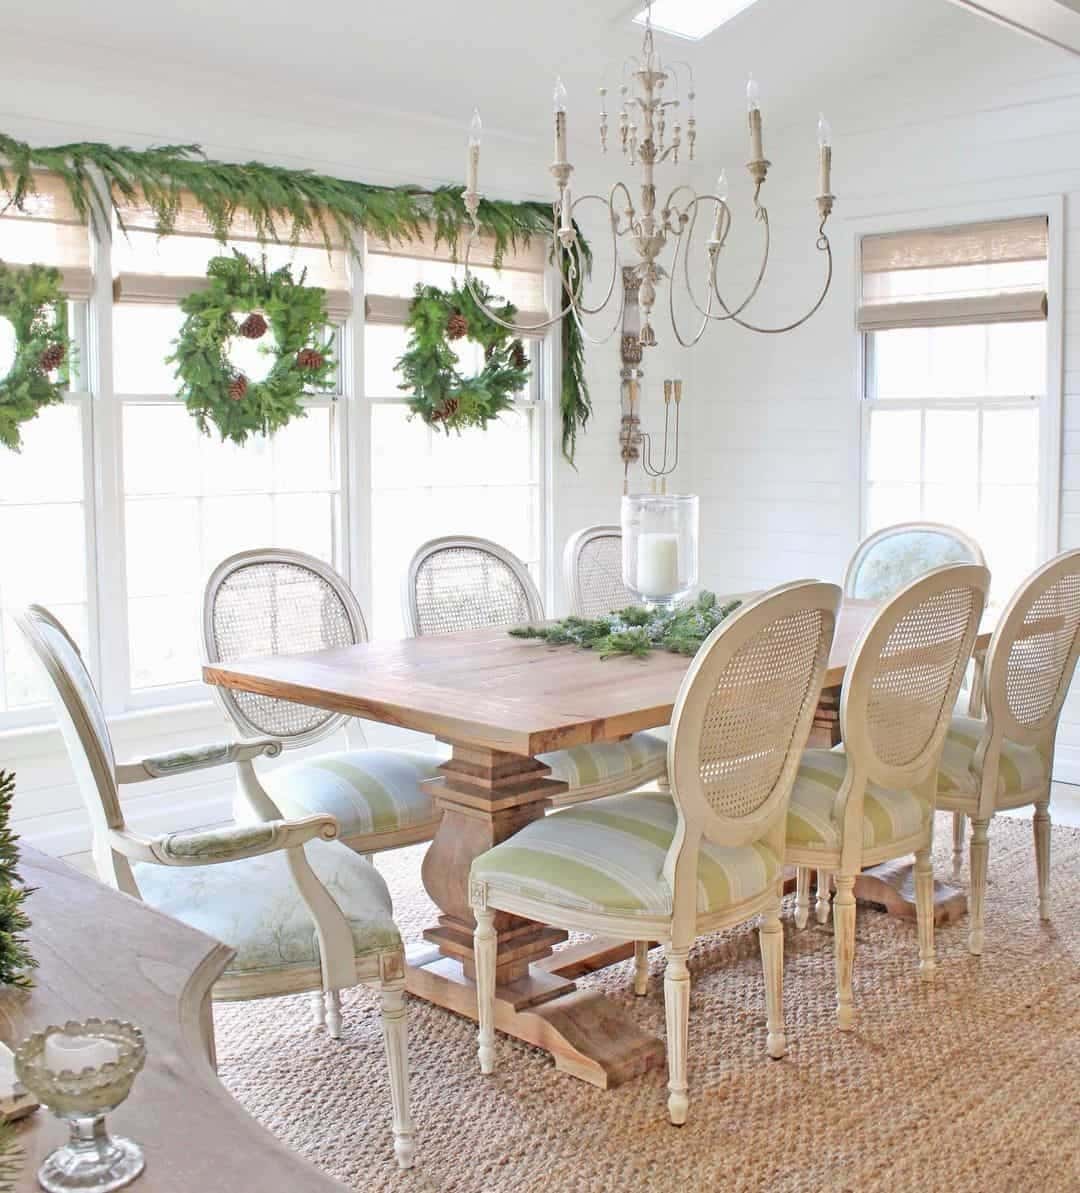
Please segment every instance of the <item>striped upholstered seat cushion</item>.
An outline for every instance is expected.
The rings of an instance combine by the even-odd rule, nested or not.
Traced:
[[[433,822],[438,815],[422,782],[436,777],[440,758],[394,750],[360,749],[323,755],[277,769],[260,776],[265,787],[285,818],[294,818],[325,812],[338,818],[340,838],[345,841],[361,836],[398,832]]]
[[[947,735],[939,769],[938,794],[946,798],[951,795],[969,795],[975,797],[978,793],[978,780],[971,768],[976,749],[985,732],[985,722],[976,718],[954,715]],[[1005,795],[1014,796],[1023,792],[1044,787],[1048,779],[1046,764],[1036,748],[1022,745],[1006,740],[1003,744],[1000,760],[997,790],[999,797]]]
[[[837,850],[840,846],[840,825],[832,818],[832,809],[847,769],[847,759],[841,747],[833,750],[811,749],[804,751],[793,789],[787,823],[787,843],[789,847]],[[869,782],[864,798],[863,849],[870,849],[912,836],[927,824],[932,814],[931,804],[912,791],[888,789]]]
[[[660,793],[636,793],[597,800],[535,820],[511,838],[474,860],[471,875],[501,890],[540,900],[552,906],[624,916],[658,917],[672,914],[672,895],[661,871],[676,827],[676,808],[670,796]],[[710,913],[760,894],[775,882],[780,872],[780,861],[766,846],[724,847],[705,843],[702,848],[698,874],[698,912]]]
[[[592,743],[537,756],[539,760],[551,768],[551,778],[567,782],[570,793],[577,793],[592,786],[614,787],[618,790],[628,790],[661,776],[666,768],[667,741],[652,733],[641,732],[621,741]]]

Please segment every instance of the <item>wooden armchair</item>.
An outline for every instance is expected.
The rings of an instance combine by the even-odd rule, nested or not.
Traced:
[[[511,553],[489,540],[467,537],[434,539],[421,547],[414,556],[405,578],[403,601],[406,623],[414,636],[539,622],[544,619],[543,603],[526,566]],[[655,733],[638,732],[620,741],[587,744],[538,756],[550,769],[552,778],[568,783],[567,792],[553,798],[552,805],[561,807],[635,789],[665,775],[667,742]]]
[[[785,823],[791,784],[809,731],[831,647],[840,590],[834,585],[799,581],[745,604],[708,637],[686,674],[675,705],[668,756],[671,791],[616,796],[556,812],[533,822],[472,862],[469,897],[476,920],[475,942],[481,1071],[490,1073],[494,1066],[497,933],[522,916],[563,929],[634,941],[657,940],[665,945],[669,1116],[675,1125],[685,1122],[689,1107],[687,1061],[690,979],[686,958],[697,936],[762,916],[760,940],[765,977],[768,1053],[776,1059],[786,1052],[782,999],[783,940],[779,918]]]
[[[325,1023],[334,1038],[341,1034],[340,990],[361,983],[379,990],[393,1107],[394,1150],[401,1168],[413,1165],[414,1135],[409,1106],[403,943],[393,921],[390,893],[372,865],[337,842],[337,822],[328,815],[145,836],[126,828],[118,787],[219,765],[235,765],[244,798],[266,802],[252,763],[256,757],[281,753],[281,743],[267,738],[200,747],[117,765],[104,712],[78,649],[59,622],[41,606],[31,606],[15,617],[49,680],[54,706],[91,824],[95,864],[102,881],[228,944],[237,954],[213,990],[215,999],[234,1000],[313,991],[316,1023]]]

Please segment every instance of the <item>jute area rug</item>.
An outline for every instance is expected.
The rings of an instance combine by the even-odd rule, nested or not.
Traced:
[[[666,1121],[666,1074],[657,1070],[607,1093],[555,1072],[548,1055],[500,1035],[496,1075],[482,1079],[476,1063],[474,1024],[415,999],[409,1005],[413,1111],[418,1131],[418,1166],[400,1174],[392,1162],[388,1090],[375,997],[362,989],[345,995],[345,1036],[337,1043],[311,1028],[305,997],[220,1005],[214,1010],[221,1078],[240,1103],[285,1143],[354,1189],[454,1193],[663,1190],[726,1191],[1040,1191],[1080,1191],[1080,831],[1053,829],[1053,924],[1038,922],[1031,824],[997,817],[992,826],[985,954],[975,959],[966,950],[966,920],[938,931],[938,978],[931,988],[919,981],[914,927],[859,905],[855,978],[857,1028],[848,1035],[835,1030],[831,924],[794,931],[790,900],[785,902],[785,994],[789,1055],[775,1063],[765,1053],[764,998],[756,929],[748,927],[701,939],[691,957],[690,1118],[681,1130]],[[406,936],[415,939],[434,914],[419,882],[419,848],[380,856],[377,865],[393,889],[396,919]],[[633,997],[629,963],[584,979],[617,999],[642,1028],[663,1037],[662,955],[655,950],[649,996]],[[947,818],[939,816],[935,869],[946,875],[951,838]]]

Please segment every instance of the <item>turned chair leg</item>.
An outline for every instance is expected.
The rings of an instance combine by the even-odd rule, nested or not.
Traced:
[[[783,1057],[787,1050],[783,1010],[783,934],[779,916],[779,899],[776,906],[762,916],[759,937],[765,983],[767,1026],[767,1048],[769,1056],[776,1060]]]
[[[817,869],[817,891],[815,909],[815,918],[818,923],[823,925],[828,921],[830,904],[830,877],[828,872],[822,869]]]
[[[833,907],[837,1002],[837,1021],[840,1030],[851,1030],[854,1025],[853,997],[852,992],[855,941],[856,905],[853,890],[855,876],[838,874],[835,878],[836,894]]]
[[[644,996],[648,994],[649,964],[648,956],[649,950],[648,941],[637,941],[634,945],[634,993],[638,996]]]
[[[395,1155],[400,1169],[412,1168],[415,1155],[415,1134],[410,1107],[406,1009],[403,979],[383,984],[380,990],[382,1027],[390,1080],[392,1109],[392,1125]]]
[[[1033,828],[1037,870],[1040,919],[1047,922],[1050,918],[1050,895],[1049,891],[1051,834],[1051,820],[1049,812],[1049,800],[1036,803],[1033,821]]]
[[[340,1039],[342,1034],[341,998],[339,990],[326,990],[325,995],[326,1023],[329,1036],[334,1039]]]
[[[482,1074],[493,1074],[495,1062],[495,1035],[494,1028],[495,1006],[495,975],[497,948],[497,934],[494,927],[494,911],[474,908],[476,923],[474,935],[474,952],[476,971],[476,985],[478,1008],[478,1055]]]
[[[973,818],[970,846],[969,939],[969,951],[975,955],[982,955],[984,940],[984,923],[989,851],[988,829],[989,818]]]
[[[966,815],[962,812],[953,812],[953,842],[952,861],[953,877],[959,876],[962,866],[966,829]]]
[[[934,876],[929,847],[915,854],[914,879],[916,902],[917,926],[921,979],[928,981],[932,980],[936,969],[934,909]]]
[[[810,903],[809,894],[811,871],[810,867],[801,865],[796,867],[796,884],[795,923],[800,930],[806,928],[809,918],[809,907]]]
[[[309,997],[309,1004],[314,1026],[317,1029],[325,1026],[326,1022],[326,1009],[324,992],[321,989],[312,993]]]
[[[669,1088],[668,1109],[671,1122],[676,1125],[684,1125],[688,1112],[688,1093],[687,1068],[690,979],[686,961],[689,950],[667,947],[664,981],[667,1045],[669,1072]]]

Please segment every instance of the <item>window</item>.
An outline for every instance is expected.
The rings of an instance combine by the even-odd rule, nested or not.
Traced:
[[[1041,557],[1041,423],[1047,386],[1047,220],[1041,217],[869,237],[862,241],[862,301],[858,322],[864,336],[863,531],[868,533],[898,521],[924,520],[951,523],[971,533],[984,548],[993,576],[993,600],[1005,600]]]
[[[181,203],[172,235],[158,237],[152,212],[135,204],[122,211],[125,231],[100,240],[75,216],[61,181],[43,174],[24,214],[0,204],[0,257],[12,264],[40,261],[61,267],[79,365],[64,402],[25,425],[23,453],[0,452],[0,730],[47,720],[47,694],[8,611],[30,601],[45,604],[68,626],[83,650],[109,713],[208,699],[200,680],[202,591],[209,573],[226,555],[262,545],[297,548],[329,561],[358,587],[374,634],[399,635],[400,578],[416,545],[438,534],[489,535],[520,555],[542,581],[547,374],[543,340],[529,342],[534,369],[528,392],[486,432],[448,438],[411,419],[393,365],[404,349],[407,306],[418,281],[445,285],[463,269],[435,244],[368,245],[365,269],[356,268],[344,244],[323,245],[319,231],[290,245],[259,246],[252,228],[238,223],[224,249],[192,201]],[[308,280],[326,289],[339,368],[331,391],[309,394],[305,415],[271,438],[235,446],[201,434],[179,399],[169,355],[182,318],[178,300],[203,282],[208,260],[231,247],[306,271]],[[478,276],[517,305],[524,322],[544,320],[545,263],[540,245],[496,265],[492,245],[481,244],[471,259]],[[243,339],[230,352],[248,377],[260,377],[268,362]],[[13,330],[0,321],[0,372],[12,357]],[[473,345],[463,344],[463,369],[480,368]]]

